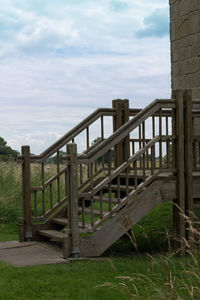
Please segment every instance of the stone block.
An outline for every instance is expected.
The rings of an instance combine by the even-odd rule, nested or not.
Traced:
[[[200,57],[194,57],[184,61],[183,66],[183,70],[184,74],[193,73],[200,72]]]
[[[192,98],[195,99],[200,99],[200,87],[196,88],[193,88],[192,91]]]
[[[173,91],[175,89],[183,89],[183,82],[184,78],[182,77],[173,77],[173,73],[172,75],[172,87]]]
[[[184,89],[193,88],[198,88],[200,85],[200,72],[196,72],[198,73],[189,74],[185,75],[183,81],[183,87]]]
[[[193,12],[199,9],[200,9],[200,1],[198,0],[177,0],[175,1],[170,1],[170,12],[171,20],[176,19],[179,17],[183,16],[191,12]]]
[[[173,25],[173,21],[171,24],[172,30],[171,28],[172,34],[172,42],[175,38],[175,40],[180,39],[187,36],[199,33],[200,31],[200,11],[192,13],[191,13],[176,19],[175,23]],[[172,27],[175,26],[175,28]]]

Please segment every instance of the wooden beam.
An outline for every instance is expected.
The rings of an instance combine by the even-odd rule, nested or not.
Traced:
[[[180,255],[185,255],[185,247],[184,243],[185,233],[185,220],[183,215],[185,212],[185,182],[184,173],[185,169],[184,162],[184,109],[183,92],[180,90],[176,90],[174,94],[176,101],[176,113],[175,118],[176,118],[175,122],[176,134],[176,158],[177,180],[177,200],[175,204],[176,206],[174,209],[174,214],[175,230],[179,241],[177,245],[180,251],[179,250]]]
[[[113,118],[113,130],[114,132],[120,128],[123,125],[129,121],[129,100],[125,99],[126,100],[117,99],[112,101],[112,105],[113,109],[115,109],[116,112],[114,117]],[[127,160],[130,154],[129,143],[129,135],[127,135],[124,140],[120,141],[115,147],[115,162],[116,166],[120,166],[125,160]]]
[[[32,218],[31,211],[31,193],[30,164],[30,147],[28,146],[22,146],[22,150],[23,162],[22,167],[22,171],[23,199],[23,215],[25,224],[24,225],[24,240],[27,241],[31,241],[32,239],[32,221],[31,216]],[[21,241],[21,236],[20,239]]]
[[[67,155],[69,155],[69,163],[70,161],[69,170],[69,174],[68,181],[69,185],[68,188],[69,190],[68,195],[69,207],[70,211],[69,212],[70,216],[69,217],[70,221],[71,237],[71,255],[74,257],[78,257],[80,252],[79,242],[79,238],[78,217],[78,205],[77,184],[77,145],[73,143],[67,145]]]
[[[191,217],[191,213],[193,210],[193,194],[192,185],[193,187],[192,180],[193,182],[192,173],[192,163],[193,159],[192,144],[193,131],[192,116],[192,91],[190,90],[185,90],[183,95],[185,108],[184,123],[185,129],[185,212],[187,216]],[[186,225],[186,238],[189,239],[190,233],[187,229],[187,223]]]

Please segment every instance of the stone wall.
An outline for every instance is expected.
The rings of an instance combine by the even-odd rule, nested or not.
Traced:
[[[184,89],[191,88],[193,91],[193,99],[200,99],[200,0],[170,0],[171,30],[171,61],[172,89]]]

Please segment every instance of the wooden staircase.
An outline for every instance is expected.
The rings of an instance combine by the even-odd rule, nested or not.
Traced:
[[[86,257],[99,256],[124,234],[153,208],[162,201],[175,201],[188,214],[189,209],[192,209],[193,198],[200,198],[200,193],[197,174],[200,174],[199,155],[200,138],[194,135],[192,131],[180,126],[180,120],[191,118],[191,123],[195,116],[200,116],[200,101],[192,101],[187,91],[182,98],[180,90],[174,100],[156,100],[144,109],[129,109],[127,100],[114,100],[112,109],[99,109],[40,155],[36,156],[30,155],[30,150],[28,146],[22,147],[22,156],[18,159],[22,163],[23,177],[23,215],[20,226],[20,241],[38,240],[45,239],[51,242],[59,242],[63,249],[63,257]],[[31,166],[37,163],[41,169],[41,184],[37,186],[31,186]],[[99,120],[101,135],[96,144],[91,143],[89,127]],[[74,140],[85,131],[87,145],[82,154],[77,154],[77,147]],[[105,139],[104,117],[112,117],[115,131],[109,137]],[[176,232],[183,235],[183,223],[178,211],[174,210],[177,220],[175,227]],[[55,163],[54,174],[48,177],[48,162],[53,154]],[[61,158],[59,150],[66,146],[66,155]],[[181,101],[185,101],[185,107],[180,105]],[[183,147],[185,153],[179,150]],[[194,164],[187,164],[188,160]],[[151,130],[145,130],[151,126]],[[183,196],[185,201],[183,206]]]

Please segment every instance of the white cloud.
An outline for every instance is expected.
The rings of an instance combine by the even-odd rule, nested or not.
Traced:
[[[136,33],[142,27],[144,18],[150,15],[157,8],[165,8],[168,4],[168,0],[148,0],[103,0],[99,1],[89,0],[48,1],[30,0],[10,0],[6,1],[0,0],[1,7],[0,20],[0,40],[1,44],[0,53],[0,117],[1,136],[5,138],[11,146],[19,150],[22,144],[30,144],[33,153],[39,153],[74,126],[96,108],[105,106],[111,108],[111,100],[117,98],[130,98],[131,106],[138,107],[144,106],[155,98],[170,97],[170,76],[169,37],[137,40]]]

